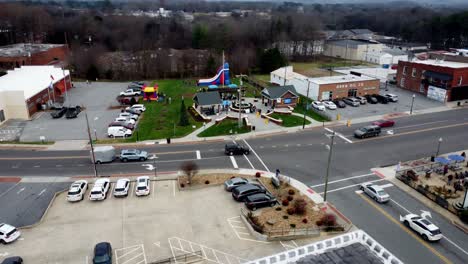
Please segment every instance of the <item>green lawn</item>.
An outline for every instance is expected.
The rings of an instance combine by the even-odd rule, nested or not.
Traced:
[[[287,115],[275,113],[274,113],[270,115],[270,117],[283,120],[282,126],[287,127],[302,126],[304,121],[305,120],[301,117],[300,117],[293,115]],[[306,125],[310,124],[310,121],[306,119],[305,122]]]
[[[304,103],[307,101],[309,104],[313,101],[309,98],[308,100],[305,96],[300,96],[300,99],[298,105],[294,108],[294,112],[302,114],[304,114],[304,112],[305,110],[306,112],[306,115],[319,122],[323,122],[330,121],[326,116],[323,116],[311,110],[307,110],[307,111],[305,109]]]
[[[249,128],[243,125],[241,128],[238,128],[238,122],[237,120],[225,119],[225,120],[206,129],[199,134],[198,133],[198,137],[208,137],[224,135],[239,134],[251,132]]]

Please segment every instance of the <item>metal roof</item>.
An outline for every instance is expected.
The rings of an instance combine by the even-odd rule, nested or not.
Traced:
[[[376,44],[382,45],[379,43],[362,40],[346,39],[342,40],[337,40],[329,41],[328,43],[333,45],[351,48],[355,48],[359,46],[360,45],[378,45]]]
[[[215,91],[211,92],[200,92],[195,94],[194,99],[199,105],[208,105],[221,104],[221,98],[219,94],[219,92]]]
[[[292,85],[288,85],[284,86],[273,86],[265,88],[262,90],[262,94],[271,99],[274,99],[281,98],[281,96],[288,92],[288,91],[292,93],[297,96],[298,95],[294,86]]]

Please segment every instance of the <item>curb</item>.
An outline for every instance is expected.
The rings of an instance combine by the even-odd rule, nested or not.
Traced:
[[[467,228],[460,223],[460,222],[453,220],[452,223],[454,225],[465,233],[468,234],[468,228]]]

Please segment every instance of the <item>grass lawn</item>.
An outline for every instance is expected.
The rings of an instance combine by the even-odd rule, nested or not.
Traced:
[[[286,115],[274,113],[270,115],[273,118],[278,119],[282,119],[283,121],[282,126],[286,127],[290,127],[299,126],[303,125],[304,119],[300,117],[293,115]],[[311,123],[310,122],[310,121],[306,119],[305,122],[306,125]]]
[[[294,108],[294,112],[302,114],[304,114],[304,111],[306,111],[306,115],[319,122],[323,122],[330,121],[326,116],[323,116],[311,110],[305,110],[304,102],[308,102],[309,105],[312,101],[310,98],[308,99],[304,96],[300,96],[300,99],[298,105]]]
[[[206,129],[199,134],[197,135],[200,137],[208,137],[224,135],[239,134],[250,132],[249,128],[245,126],[238,128],[238,122],[237,120],[225,119],[225,120]],[[232,131],[232,133],[229,132]]]

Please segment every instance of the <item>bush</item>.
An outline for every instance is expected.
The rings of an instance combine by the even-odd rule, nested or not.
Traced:
[[[320,220],[323,226],[328,227],[333,227],[337,225],[336,218],[336,216],[332,214],[325,214]]]
[[[465,222],[463,223],[468,224],[468,209],[464,209],[466,210],[461,211],[460,216],[459,216],[462,222]]]
[[[292,201],[293,200],[293,196],[288,195],[287,198],[288,201]]]
[[[288,194],[290,195],[294,195],[295,193],[296,192],[292,189],[289,189]]]
[[[205,184],[210,184],[210,182],[211,181],[207,180],[206,179]]]
[[[290,224],[291,229],[292,228],[295,228],[296,226],[296,224]]]
[[[305,200],[301,198],[302,199],[299,199],[295,200],[294,205],[295,212],[300,215],[304,215],[306,213],[307,209],[307,204]]]
[[[182,188],[186,187],[185,186],[185,184],[181,183],[180,186]]]
[[[260,178],[261,177],[261,173],[260,172],[256,172],[255,175],[256,178]]]
[[[322,220],[317,220],[316,223],[317,226],[322,226],[323,224]]]
[[[308,222],[308,219],[305,218],[301,221],[305,224],[309,223]]]
[[[231,176],[230,179],[234,179],[235,177],[236,176]]]
[[[274,210],[279,211],[283,210],[282,209],[281,207],[278,207]]]
[[[282,201],[282,205],[284,206],[288,206],[289,205],[289,201],[286,199]]]
[[[287,215],[283,215],[283,219],[288,219],[290,217]]]
[[[290,215],[293,215],[295,213],[295,209],[292,207],[291,207],[287,209],[287,213]]]

